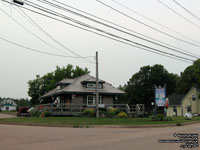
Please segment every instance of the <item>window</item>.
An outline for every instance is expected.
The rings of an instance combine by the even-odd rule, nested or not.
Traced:
[[[94,83],[87,83],[87,88],[96,88],[96,84]],[[103,88],[102,84],[98,84],[100,90],[101,89]]]
[[[57,90],[60,90],[61,88],[61,86],[59,84],[57,87]]]
[[[192,95],[192,100],[195,101],[196,100],[196,96],[194,95]]]
[[[191,112],[191,106],[187,106],[187,112]]]
[[[87,83],[87,88],[95,88],[96,86],[96,84],[92,83]]]
[[[176,106],[173,106],[173,112],[176,112],[177,110]]]
[[[97,103],[96,102],[95,99],[96,101],[96,96],[94,95],[95,96],[91,95],[88,95],[87,98],[87,105],[89,106],[93,106]],[[102,99],[100,95],[99,98],[99,104],[102,104]]]

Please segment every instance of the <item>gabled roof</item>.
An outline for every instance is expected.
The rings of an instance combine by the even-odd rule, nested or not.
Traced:
[[[168,96],[169,102],[169,106],[181,105],[181,102],[185,95],[186,94],[178,94],[174,93],[174,94]]]
[[[92,76],[88,74],[86,74],[79,77],[72,79],[65,79],[61,81],[60,82],[64,84],[66,83],[72,82],[69,85],[61,89],[58,89],[56,88],[50,91],[41,97],[44,98],[45,98],[62,94],[91,94],[95,93],[95,89],[90,88],[86,88],[82,83],[82,82],[93,81],[94,81],[95,78]],[[112,86],[112,85],[102,80],[99,81],[101,82],[105,82],[103,85],[103,89],[99,89],[99,93],[102,94],[108,94],[113,95],[124,94],[125,92],[118,89]]]
[[[1,106],[16,106],[17,105],[15,101],[13,99],[9,98],[6,98],[1,101],[0,102]],[[12,103],[12,104],[11,105],[11,103]]]

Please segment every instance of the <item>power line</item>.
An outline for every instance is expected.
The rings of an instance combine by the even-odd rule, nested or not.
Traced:
[[[77,20],[63,15],[59,13],[56,13],[56,12],[43,7],[39,8],[41,6],[37,7],[39,5],[35,4],[36,6],[26,3],[28,5],[32,7],[40,10],[50,14],[54,15],[58,17],[60,17],[64,19],[66,19],[70,21],[85,27],[88,28],[95,30],[99,32],[101,32],[108,35],[122,40],[133,43],[134,44],[147,48],[152,50],[157,51],[170,55],[183,59],[191,61],[193,61],[193,60],[183,57],[169,53],[153,48],[149,46],[144,45],[122,37],[111,33],[95,27],[82,22],[78,21]],[[31,3],[33,2],[29,2],[28,0],[26,0],[27,2]]]
[[[191,52],[188,52],[182,49],[176,47],[174,48],[178,48],[177,49],[172,48],[171,47],[174,47],[174,46],[168,44],[158,40],[152,38],[139,33],[131,30],[132,32],[142,35],[146,37],[157,41],[161,43],[162,43],[162,44],[157,43],[147,39],[141,37],[130,33],[120,29],[104,23],[99,21],[86,16],[81,14],[65,8],[50,2],[46,0],[38,0],[46,4],[48,4],[56,8],[58,8],[65,11],[69,12],[84,18],[94,22],[97,23],[98,23],[105,26],[118,31],[129,35],[145,41],[168,49],[185,55],[195,58],[199,58],[200,56],[197,57],[196,54],[191,54],[193,55],[187,54]],[[164,46],[166,45],[169,45],[167,46]],[[184,53],[185,51],[187,53]],[[111,23],[113,24],[112,21]],[[165,44],[165,45],[161,45],[164,44]],[[170,46],[172,46],[170,47],[167,47]],[[178,49],[180,49],[179,50],[176,50]],[[178,51],[180,50],[181,50],[182,51]],[[106,21],[105,19],[104,21]],[[125,29],[127,29],[126,27]],[[128,30],[130,30],[129,28]],[[184,52],[182,52],[183,50]]]
[[[48,55],[56,56],[61,57],[76,58],[94,58],[94,56],[79,57],[72,56],[62,55],[51,53],[46,52],[31,48],[27,47],[17,43],[11,41],[4,38],[0,37],[0,40],[4,41],[11,44],[25,49],[39,53],[45,54]]]
[[[34,36],[44,43],[48,46],[56,50],[61,51],[59,50],[52,45],[50,44],[49,43],[38,36],[31,31],[20,23],[18,21],[8,14],[1,8],[0,9],[0,10],[10,18],[17,24],[22,28],[33,35]]]
[[[198,47],[200,47],[200,45],[198,45],[194,43],[189,42],[174,36],[158,29],[142,22],[143,21],[140,21],[122,12],[107,4],[106,4],[99,0],[96,0],[97,2],[111,9],[124,16],[130,19],[143,25],[147,27],[152,29],[153,30],[165,35],[172,38],[185,43]]]
[[[21,9],[19,8],[21,7],[17,7],[21,10],[19,11],[23,11],[21,12],[25,15],[23,15],[25,19],[31,23],[31,24],[37,28],[43,33],[56,43],[59,45],[64,45],[62,44],[58,41],[46,31],[38,24],[27,14]],[[68,51],[72,52],[74,50],[69,49],[69,48],[65,47],[65,50],[67,48]],[[77,55],[80,57],[83,57],[79,55]],[[86,59],[87,61],[89,60],[87,59]],[[65,51],[64,53],[66,54]],[[29,21],[30,20],[32,21]],[[83,58],[84,60],[84,57]]]
[[[186,21],[200,29],[200,26],[194,23],[193,22],[182,15],[167,5],[159,0],[156,1],[158,2],[163,5],[163,6],[167,8],[180,17]]]
[[[196,19],[199,21],[200,21],[200,17],[199,17],[186,8],[175,0],[172,1],[175,3],[187,12],[191,15]]]
[[[25,30],[30,33],[44,43],[48,46],[54,49],[55,50],[59,51],[65,54],[67,54],[67,53],[63,51],[58,49],[49,43],[38,36],[34,33],[24,26],[19,22],[11,16],[5,12],[1,7],[0,10],[10,18],[21,27]],[[87,62],[90,61],[90,62],[92,61],[85,58],[84,57],[81,59],[86,59],[85,62],[86,62],[87,59]],[[81,58],[82,56],[79,55],[77,58]],[[21,14],[17,9],[16,10]],[[44,29],[43,31],[45,32]],[[47,31],[46,33],[48,34]],[[81,60],[83,61],[85,60]],[[52,38],[53,40],[53,37]]]
[[[195,40],[180,33],[162,24],[148,17],[147,17],[140,13],[134,10],[129,7],[128,7],[121,3],[115,0],[110,0],[117,4],[130,11],[140,16],[141,17],[142,17],[148,20],[149,21],[153,22],[153,23],[162,27],[172,32],[177,34],[178,35],[190,40],[197,43],[200,43],[200,42]],[[55,0],[54,0],[52,1],[57,1]]]
[[[163,53],[162,51],[158,51],[158,52],[150,50],[146,48],[141,47],[125,42],[111,37],[98,33],[88,29],[86,29],[82,27],[75,25],[59,19],[53,17],[36,11],[25,7],[20,6],[18,6],[22,8],[38,14],[52,19],[58,21],[69,25],[83,30],[99,35],[103,37],[105,37],[121,43],[134,47],[147,51],[153,53],[164,56],[170,58],[184,62],[191,63],[195,60],[193,60],[185,61],[188,59],[182,58],[177,58],[177,56],[170,53],[165,52],[165,54],[161,54]],[[14,4],[5,0],[1,0],[4,1],[10,4],[15,5],[17,4]],[[169,55],[171,56],[168,56]]]

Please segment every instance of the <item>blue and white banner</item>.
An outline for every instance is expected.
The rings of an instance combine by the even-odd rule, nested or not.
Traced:
[[[165,87],[163,88],[155,88],[155,104],[159,107],[164,107],[165,106],[166,94],[166,88]]]

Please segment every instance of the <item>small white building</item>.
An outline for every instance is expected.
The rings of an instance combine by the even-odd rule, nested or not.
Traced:
[[[3,111],[11,111],[16,110],[17,106],[17,105],[14,100],[10,99],[11,98],[8,98],[4,99],[2,102],[1,100],[0,109]]]

